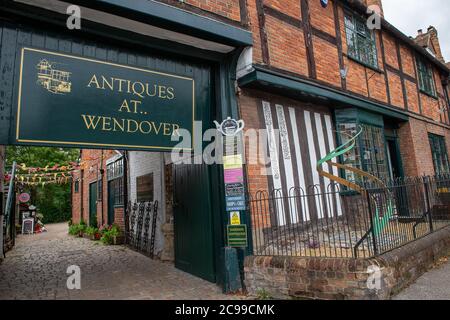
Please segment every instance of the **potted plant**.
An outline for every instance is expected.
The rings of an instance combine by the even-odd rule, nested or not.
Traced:
[[[121,233],[120,228],[117,224],[113,224],[110,229],[110,234],[112,239],[113,245],[119,245],[123,243],[123,238]]]
[[[123,242],[123,238],[122,238],[119,226],[116,224],[112,224],[114,225],[108,226],[106,225],[101,228],[101,232],[102,236],[101,235],[101,240],[104,244],[111,245],[115,245],[122,244]]]
[[[83,237],[83,235],[85,232],[87,227],[85,223],[83,222],[85,221],[81,221],[77,228],[78,234],[79,237]]]
[[[85,232],[85,236],[87,236],[87,238],[91,240],[95,240],[95,234],[98,233],[98,229],[96,227],[90,226],[86,228]]]
[[[97,228],[97,230],[94,234],[94,240],[97,241],[101,239],[102,235],[98,230]]]
[[[74,235],[72,236],[78,235],[78,231],[79,225],[77,224],[71,224],[68,231],[69,235]]]

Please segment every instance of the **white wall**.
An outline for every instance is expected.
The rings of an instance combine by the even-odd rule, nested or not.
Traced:
[[[129,179],[130,183],[129,190],[129,200],[135,202],[137,197],[136,182],[137,177],[151,173],[153,173],[154,191],[154,200],[158,202],[158,213],[155,237],[155,256],[162,251],[164,246],[164,237],[161,228],[165,221],[165,210],[164,187],[164,180],[163,157],[161,153],[151,152],[129,152]],[[149,232],[149,236],[151,236],[151,232]]]

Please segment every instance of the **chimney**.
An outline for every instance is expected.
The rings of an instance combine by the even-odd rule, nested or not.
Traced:
[[[445,61],[443,57],[439,41],[438,34],[438,33],[435,27],[431,26],[430,26],[427,31],[427,32],[430,36],[430,46],[432,46],[432,48],[430,48],[435,54],[437,59],[444,63],[445,63]]]
[[[420,29],[417,31],[418,35],[422,35],[423,34],[423,30],[421,29]]]
[[[382,0],[365,0],[366,2],[367,7],[371,9],[377,13],[382,17],[384,17],[384,13],[383,9]]]

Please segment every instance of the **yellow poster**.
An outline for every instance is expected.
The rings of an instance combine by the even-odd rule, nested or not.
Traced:
[[[230,212],[230,224],[233,225],[239,225],[241,224],[240,217],[240,213],[236,211],[232,212]]]
[[[230,169],[235,169],[242,168],[243,165],[242,156],[243,155],[240,154],[236,155],[224,156],[223,159],[224,168],[225,170]]]

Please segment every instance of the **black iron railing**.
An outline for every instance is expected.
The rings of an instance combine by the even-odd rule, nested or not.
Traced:
[[[155,245],[156,229],[158,210],[158,201],[148,202],[133,203],[129,202],[125,214],[125,243],[130,247],[135,250],[145,254],[153,258],[155,253]]]
[[[449,225],[450,225],[450,174],[432,177],[406,178],[388,182],[384,188],[367,183],[363,185],[366,192],[356,193],[342,188],[335,184],[330,184],[325,187],[316,186],[305,189],[295,187],[288,191],[276,190],[269,192],[258,192],[249,198],[249,209],[252,214],[254,255],[336,257],[363,258],[373,257],[401,246]]]

